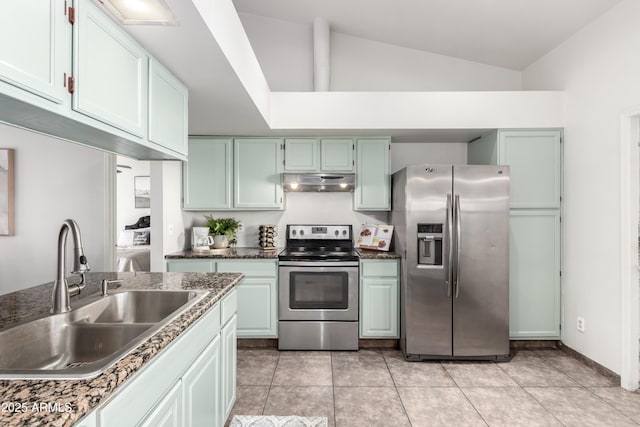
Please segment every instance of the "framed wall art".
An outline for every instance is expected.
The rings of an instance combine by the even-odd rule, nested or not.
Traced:
[[[134,176],[134,186],[135,208],[150,208],[150,176]]]
[[[14,149],[0,149],[0,235],[5,235],[10,236],[14,234]]]

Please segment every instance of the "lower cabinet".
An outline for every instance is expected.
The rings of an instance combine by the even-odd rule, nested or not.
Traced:
[[[141,426],[156,427],[185,426],[194,427],[201,426],[222,427],[235,402],[237,350],[236,343],[236,289],[226,295],[199,320],[137,373],[119,390],[110,399],[80,421],[78,426]]]
[[[509,244],[510,260],[510,290],[509,294],[510,304],[510,338],[515,339],[560,339],[560,212],[556,210],[541,211],[537,210],[512,210],[510,214],[510,240]]]
[[[361,260],[360,267],[360,338],[399,338],[399,282],[398,275],[399,269],[397,260]]]

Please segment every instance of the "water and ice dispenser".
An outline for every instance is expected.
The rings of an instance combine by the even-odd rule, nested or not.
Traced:
[[[418,265],[423,265],[442,266],[443,254],[443,224],[418,224],[417,227],[418,259]]]

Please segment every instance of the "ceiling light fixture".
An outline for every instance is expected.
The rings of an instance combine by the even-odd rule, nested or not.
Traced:
[[[111,13],[124,25],[176,25],[175,18],[173,14],[163,0],[100,0]]]

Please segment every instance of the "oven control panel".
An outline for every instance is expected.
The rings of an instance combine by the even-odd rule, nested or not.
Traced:
[[[287,239],[292,240],[308,240],[312,239],[325,240],[351,240],[352,236],[352,225],[287,225]]]

